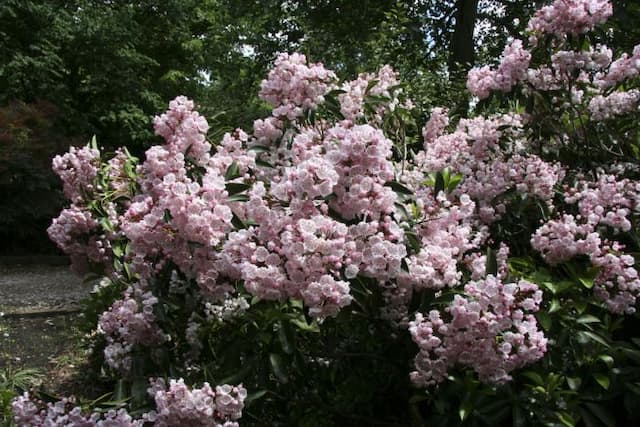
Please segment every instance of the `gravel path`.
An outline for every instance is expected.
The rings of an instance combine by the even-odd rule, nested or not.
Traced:
[[[0,265],[0,370],[6,366],[36,368],[43,372],[48,380],[59,376],[60,367],[74,366],[77,353],[79,335],[76,326],[80,318],[79,302],[87,296],[93,287],[93,283],[85,283],[70,271],[69,266],[61,265],[45,265],[23,264],[21,265]]]
[[[10,314],[29,313],[36,313],[40,311],[65,311],[72,310],[77,307],[79,301],[87,296],[93,287],[92,283],[85,283],[71,272],[68,266],[22,265],[14,266],[0,266],[0,311]]]

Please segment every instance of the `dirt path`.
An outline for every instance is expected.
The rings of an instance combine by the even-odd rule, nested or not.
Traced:
[[[0,368],[36,368],[45,375],[43,381],[55,382],[60,372],[73,369],[76,364],[82,362],[82,352],[79,345],[80,337],[76,326],[80,317],[79,302],[89,294],[94,284],[85,283],[71,273],[68,266],[34,265],[0,265]]]
[[[0,266],[0,311],[8,315],[23,313],[71,311],[78,308],[79,301],[87,296],[93,286],[92,284],[85,284],[82,280],[71,273],[68,266],[28,265],[15,265],[11,266]]]

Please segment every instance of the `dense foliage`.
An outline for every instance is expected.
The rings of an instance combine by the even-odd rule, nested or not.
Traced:
[[[5,0],[0,7],[0,108],[21,112],[36,110],[45,105],[54,108],[41,111],[51,120],[47,127],[58,137],[49,145],[27,135],[19,151],[8,149],[3,154],[9,194],[19,194],[24,181],[40,182],[46,177],[51,194],[60,192],[55,181],[48,180],[50,173],[44,166],[25,167],[25,159],[61,153],[57,140],[65,140],[64,146],[74,145],[78,135],[95,135],[108,152],[123,144],[136,156],[157,141],[152,138],[151,117],[179,93],[198,101],[201,113],[208,117],[217,114],[211,124],[219,130],[229,126],[246,128],[268,110],[257,96],[260,81],[279,51],[304,51],[310,59],[321,60],[342,79],[353,79],[358,73],[392,64],[419,108],[427,110],[438,105],[448,105],[454,115],[466,115],[468,96],[463,89],[465,72],[476,62],[496,58],[508,37],[523,29],[537,2],[505,0],[457,1],[370,1],[355,3],[348,1],[309,1],[291,2],[240,0],[174,1],[135,1],[61,0],[51,1]],[[43,224],[53,211],[34,205],[21,222],[5,212],[20,210],[16,197],[0,201],[0,227],[10,232],[3,236],[13,243],[0,249],[3,255],[49,251]],[[607,44],[631,51],[638,29],[632,23],[640,19],[640,8],[633,1],[615,0],[614,14],[606,32]],[[52,210],[61,209],[59,198],[50,198]],[[28,119],[27,113],[16,121]]]
[[[58,212],[65,201],[57,180],[50,167],[50,159],[55,155],[67,149],[70,139],[66,136],[59,133],[54,124],[59,113],[53,104],[41,101],[33,103],[14,102],[4,107],[0,107],[0,192],[3,196],[0,205],[0,237],[4,254],[17,254],[27,246],[34,252],[52,251],[55,247],[42,238],[42,233],[50,223],[50,218]]]
[[[123,148],[109,156],[94,143],[53,159],[70,204],[48,229],[52,240],[72,257],[74,269],[105,276],[93,293],[87,317],[94,322],[93,346],[115,384],[114,400],[127,398],[126,408],[82,408],[69,399],[47,406],[28,393],[13,401],[17,425],[36,425],[53,420],[59,425],[234,425],[241,415],[243,425],[573,425],[604,426],[637,422],[640,391],[640,341],[633,334],[637,325],[640,183],[639,179],[640,45],[616,54],[603,43],[611,34],[599,31],[614,11],[606,0],[558,0],[534,13],[523,38],[510,41],[496,65],[471,69],[466,82],[476,107],[467,118],[450,117],[446,108],[433,108],[426,126],[395,71],[388,65],[350,81],[300,54],[280,54],[258,93],[271,113],[253,122],[251,133],[238,128],[213,142],[208,139],[209,124],[186,96],[173,99],[167,112],[154,119],[155,132],[164,142],[148,148],[142,161]]]

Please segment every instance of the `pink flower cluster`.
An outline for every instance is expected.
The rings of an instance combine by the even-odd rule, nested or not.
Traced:
[[[66,197],[73,202],[78,202],[83,200],[86,194],[90,193],[94,188],[94,181],[98,172],[100,161],[100,152],[96,149],[86,146],[81,148],[71,147],[68,152],[61,156],[55,156],[52,162],[54,172],[60,177],[63,183],[63,190]]]
[[[549,221],[540,227],[532,238],[531,243],[533,248],[541,253],[543,257],[549,264],[554,265],[567,261],[578,255],[595,253],[599,248],[601,243],[601,239],[598,233],[594,231],[593,224],[584,223],[578,224],[574,215],[567,214],[563,214],[560,219]]]
[[[587,109],[595,121],[600,121],[631,112],[637,112],[640,99],[636,89],[610,92],[610,89],[623,82],[631,80],[640,74],[640,45],[635,47],[632,55],[624,54],[614,61],[611,49],[603,45],[589,46],[580,50],[563,50],[567,45],[565,35],[583,33],[606,20],[612,13],[611,1],[599,0],[557,0],[551,5],[540,9],[529,23],[529,29],[533,34],[530,39],[531,50],[537,46],[537,37],[541,34],[549,34],[555,37],[551,45],[556,51],[551,55],[549,63],[540,65],[536,68],[528,68],[532,53],[523,47],[523,41],[513,40],[505,49],[499,66],[495,69],[486,66],[472,69],[468,74],[467,87],[471,93],[481,99],[487,98],[492,91],[510,92],[518,83],[523,83],[521,87],[524,94],[531,95],[532,91],[554,91],[552,101],[556,111],[572,104]],[[557,91],[564,89],[569,96],[565,100],[559,99]]]
[[[290,297],[301,298],[312,308],[312,312],[319,317],[325,317],[351,302],[348,284],[335,279],[338,277],[347,252],[354,243],[347,243],[347,226],[325,216],[317,215],[295,221],[281,214],[272,214],[268,221],[261,223],[260,227],[231,233],[222,251],[222,257],[227,261],[230,268],[227,273],[232,277],[240,277],[244,280],[246,290],[264,299],[285,299]]]
[[[424,213],[424,218],[413,229],[420,240],[421,248],[417,254],[410,255],[406,260],[409,271],[401,274],[397,281],[400,287],[409,287],[416,290],[425,289],[439,289],[459,285],[462,278],[462,272],[457,266],[467,252],[478,247],[483,235],[478,234],[474,228],[475,222],[475,204],[466,194],[462,195],[456,203],[452,203],[441,195],[436,198],[427,193],[418,199],[418,205]]]
[[[504,92],[508,92],[519,82],[525,79],[527,75],[527,71],[531,57],[531,53],[523,47],[522,41],[516,39],[506,46],[503,52],[499,66],[494,70],[487,66],[470,70],[468,74],[467,85],[468,90],[474,95],[481,99],[487,98],[491,91],[498,90]]]
[[[127,374],[131,367],[131,352],[136,345],[149,347],[158,345],[166,341],[166,336],[158,327],[152,307],[159,301],[150,291],[146,290],[144,284],[140,285],[126,290],[122,299],[115,302],[110,309],[101,315],[98,324],[98,332],[106,337],[107,345],[104,350],[105,362],[113,369]]]
[[[107,165],[112,188],[136,192],[130,202],[114,208],[108,219],[116,230],[106,241],[116,236],[131,245],[126,259],[142,279],[100,317],[100,330],[107,338],[106,360],[112,368],[127,372],[133,347],[154,347],[168,340],[152,313],[158,300],[143,284],[168,265],[176,270],[168,290],[178,293],[196,283],[198,309],[180,331],[197,353],[201,318],[210,323],[224,321],[251,308],[235,288],[239,283],[252,296],[268,300],[298,299],[319,321],[336,315],[353,301],[350,282],[363,277],[378,283],[388,304],[382,314],[406,326],[409,320],[408,303],[414,293],[458,287],[470,273],[472,280],[447,310],[450,323],[439,320],[441,314],[417,315],[410,331],[421,349],[414,381],[424,385],[441,380],[450,366],[457,363],[473,367],[485,381],[506,381],[509,372],[542,356],[545,341],[530,313],[537,310],[542,293],[527,282],[503,284],[508,249],[504,245],[499,252],[499,278],[485,276],[485,260],[479,250],[489,242],[489,227],[508,207],[509,200],[501,200],[510,190],[551,203],[554,187],[565,175],[560,167],[528,153],[520,115],[462,119],[454,132],[447,133],[447,110],[435,109],[423,133],[426,151],[398,166],[392,159],[393,143],[377,125],[385,113],[402,106],[395,73],[388,67],[343,86],[346,91],[338,97],[345,119],[335,124],[319,117],[312,125],[302,118],[303,111],[317,107],[334,84],[335,76],[318,64],[308,65],[303,55],[281,55],[262,87],[261,96],[275,107],[271,117],[255,122],[252,135],[239,130],[227,134],[215,147],[207,141],[208,123],[183,96],[171,102],[169,110],[154,120],[155,130],[166,142],[148,149],[135,182],[127,181],[128,160],[120,153]],[[244,389],[190,389],[180,380],[154,391],[158,410],[151,415],[158,425],[232,425],[242,407]],[[78,206],[53,225],[53,234],[66,250],[79,252],[102,225]],[[502,65],[493,77],[495,89],[504,90],[523,78],[530,58],[518,41],[506,48]],[[436,194],[427,174],[446,168],[463,182]],[[364,106],[368,94],[388,98],[384,108],[372,111]],[[621,270],[609,256],[600,263],[608,281]],[[614,224],[616,217],[601,220]],[[597,289],[610,289],[605,282]]]
[[[33,399],[27,392],[12,401],[13,420],[16,426],[25,427],[141,427],[150,423],[158,427],[192,426],[197,427],[239,427],[237,420],[241,418],[247,393],[242,385],[234,386],[225,384],[215,387],[215,392],[207,382],[200,388],[188,388],[182,379],[170,381],[168,390],[163,379],[153,380],[148,391],[155,401],[156,409],[143,415],[138,419],[132,418],[125,409],[111,410],[105,413],[96,412],[84,413],[81,407],[75,405],[74,399],[66,399],[53,403],[46,404],[38,399]]]
[[[595,49],[591,46],[586,49],[577,51],[571,50],[558,50],[550,58],[550,64],[528,69],[525,81],[534,88],[541,91],[556,91],[560,89],[572,89],[572,103],[579,104],[597,98],[596,104],[602,108],[590,107],[590,111],[599,110],[599,116],[609,116],[608,112],[603,109],[609,107],[603,104],[603,99],[612,96],[611,100],[613,108],[623,100],[615,96],[616,92],[611,93],[610,89],[621,83],[632,79],[640,74],[640,45],[636,46],[631,56],[624,52],[618,59],[612,61],[613,53],[607,46],[597,44]],[[619,112],[614,114],[621,114],[627,110]]]
[[[593,121],[602,121],[631,112],[640,112],[640,90],[635,89],[626,92],[622,91],[614,92],[607,96],[599,95],[591,99],[588,107]]]
[[[551,65],[556,78],[563,81],[569,81],[577,71],[580,72],[587,71],[590,73],[601,73],[609,67],[612,60],[613,52],[607,46],[601,45],[597,45],[595,50],[591,45],[587,50],[573,51],[575,50],[560,50],[554,53],[551,57]],[[584,79],[584,75],[579,74],[579,78]]]
[[[597,86],[603,89],[609,88],[617,84],[636,77],[640,74],[640,44],[635,46],[632,55],[630,56],[626,53],[624,53],[617,59],[611,63],[606,73],[597,73],[594,80]]]
[[[274,117],[294,120],[303,114],[306,110],[315,108],[324,101],[323,97],[337,79],[334,73],[324,68],[322,64],[308,64],[305,55],[295,53],[291,54],[281,53],[276,59],[274,68],[270,71],[267,79],[262,81],[259,96],[276,108],[271,112]]]
[[[332,275],[323,275],[316,281],[310,283],[305,289],[301,291],[301,295],[306,305],[310,307],[309,314],[314,317],[323,318],[336,316],[341,309],[351,303],[352,298],[349,294],[350,290],[349,282],[336,280]]]
[[[294,199],[309,199],[324,198],[330,195],[334,191],[334,186],[338,183],[339,177],[332,164],[326,159],[322,157],[311,157],[292,167],[286,168],[283,174],[283,179],[272,187],[272,194],[280,200],[285,201],[290,201]]]
[[[145,418],[158,427],[190,426],[199,427],[238,427],[237,421],[242,415],[242,411],[247,393],[243,386],[218,385],[214,390],[206,381],[201,388],[190,388],[185,384],[183,379],[171,380],[167,389],[163,380],[152,381],[149,391],[154,398],[156,407],[155,411],[145,414]]]
[[[382,279],[395,277],[400,270],[401,259],[406,255],[401,229],[391,220],[397,195],[386,184],[394,175],[391,153],[391,143],[382,132],[369,125],[339,125],[326,129],[323,137],[313,129],[303,129],[293,138],[290,150],[276,149],[281,169],[269,176],[270,186],[257,182],[248,193],[249,199],[237,214],[257,226],[230,233],[220,255],[219,271],[230,277],[243,279],[247,291],[266,299],[300,298],[308,305],[313,316],[323,318],[336,315],[338,310],[351,302],[348,283],[342,279],[342,273],[349,279],[359,274]],[[358,220],[350,227],[328,215],[330,209],[346,220]]]
[[[254,158],[242,148],[242,133],[236,138],[228,134],[219,149],[220,155],[215,157],[210,156],[211,145],[206,141],[207,124],[205,119],[193,110],[193,103],[185,98],[180,97],[171,103],[169,111],[154,120],[156,132],[165,138],[166,145],[149,148],[145,162],[139,167],[141,193],[134,198],[129,208],[122,218],[122,229],[131,243],[132,252],[136,254],[135,265],[140,273],[151,274],[144,269],[159,256],[167,258],[176,263],[189,278],[195,278],[205,294],[213,298],[222,298],[228,288],[217,286],[217,271],[214,265],[215,259],[209,248],[220,245],[231,228],[232,211],[227,201],[226,181],[223,175],[228,167],[235,163],[241,173],[246,173]],[[199,167],[205,171],[199,180],[194,174]]]
[[[181,153],[193,159],[196,164],[201,165],[206,164],[210,156],[211,145],[206,140],[206,134],[209,128],[208,124],[205,118],[194,111],[194,102],[183,96],[179,96],[170,102],[168,111],[154,118],[154,127],[156,134],[164,138],[167,143],[163,148],[173,154]]]
[[[131,173],[134,173],[133,157],[130,156],[127,151],[121,148],[117,148],[115,154],[107,163],[107,173],[108,173],[110,189],[120,196],[126,196],[130,195],[132,182],[132,178],[127,170],[129,167]]]
[[[449,123],[448,109],[440,107],[434,107],[431,111],[429,119],[422,132],[425,148],[438,137],[442,135]]]
[[[16,426],[25,427],[142,427],[144,423],[143,419],[137,420],[133,419],[124,409],[117,410],[111,410],[103,414],[97,412],[85,414],[79,406],[75,406],[73,399],[64,399],[55,403],[50,403],[46,405],[38,399],[32,399],[28,392],[15,398],[12,402],[13,420]]]
[[[547,162],[535,155],[528,154],[513,154],[509,155],[509,151],[516,151],[520,142],[520,119],[511,115],[505,115],[492,118],[476,117],[472,119],[462,119],[453,133],[441,135],[425,143],[425,152],[417,155],[416,160],[425,170],[436,171],[449,167],[452,172],[461,174],[464,178],[456,190],[456,194],[467,194],[472,200],[476,201],[481,220],[487,223],[493,222],[503,214],[506,208],[505,202],[496,200],[510,189],[516,189],[520,194],[532,196],[548,203],[553,199],[553,187],[564,178],[564,171],[560,165]],[[506,149],[499,144],[507,145]]]
[[[238,177],[229,181],[232,182],[239,182],[250,177],[250,172],[256,168],[255,159],[257,154],[253,151],[248,151],[246,148],[250,141],[249,136],[242,129],[237,129],[230,133],[226,133],[220,143],[215,146],[215,154],[206,165],[207,169],[216,169],[222,177],[233,163],[238,167]]]
[[[538,330],[536,319],[531,313],[538,310],[543,295],[536,285],[522,280],[517,283],[504,283],[492,275],[483,280],[471,281],[464,286],[465,295],[456,295],[451,305],[445,309],[450,321],[443,320],[441,311],[433,310],[426,317],[419,312],[409,326],[409,330],[414,341],[421,350],[415,358],[416,371],[412,372],[411,379],[417,386],[426,386],[440,382],[446,378],[448,369],[456,363],[474,368],[483,382],[500,383],[511,379],[509,372],[520,367],[540,359],[546,351],[547,341],[542,332]]]
[[[454,287],[460,284],[463,274],[464,266],[462,262],[470,251],[477,250],[487,237],[486,228],[478,224],[475,211],[475,203],[466,195],[462,195],[458,198],[451,196],[447,197],[443,191],[435,196],[432,188],[412,179],[411,175],[420,175],[419,170],[407,172],[409,180],[406,184],[414,188],[416,199],[415,210],[420,213],[412,219],[416,224],[412,227],[421,249],[416,253],[408,254],[404,259],[406,270],[402,270],[395,276],[395,281],[382,284],[383,294],[386,304],[382,309],[382,316],[398,326],[406,327],[409,320],[409,304],[415,292],[427,290],[437,290],[447,287]]]
[[[606,21],[613,14],[613,8],[611,2],[607,0],[555,0],[551,5],[543,7],[537,11],[532,19],[528,22],[528,30],[535,33],[544,34],[554,34],[561,37],[567,34],[579,34],[584,33],[592,29],[597,25]]]
[[[382,104],[377,107],[372,118],[376,123],[381,123],[386,111],[394,111],[397,106],[403,106],[409,109],[413,107],[409,101],[402,102],[399,97],[401,94],[402,90],[398,88],[399,82],[396,72],[390,66],[386,65],[379,70],[377,74],[365,73],[360,74],[357,79],[343,84],[341,89],[346,92],[339,95],[340,106],[340,110],[345,119],[353,123],[358,123],[362,121],[366,121],[365,114],[365,98],[368,96],[374,96],[384,98],[388,101]]]
[[[554,265],[567,261],[578,255],[587,255],[593,265],[600,268],[599,275],[594,279],[596,296],[604,302],[610,311],[621,314],[635,312],[634,306],[640,291],[640,281],[633,257],[624,253],[624,246],[619,242],[606,239],[601,233],[606,226],[618,233],[631,230],[631,216],[640,209],[640,183],[626,179],[618,180],[613,175],[600,174],[597,182],[579,181],[565,192],[565,202],[578,205],[578,215],[565,214],[559,219],[551,220],[541,226],[531,239],[532,247],[539,252],[549,264]]]
[[[357,125],[350,128],[337,126],[327,131],[327,136],[325,140],[326,155],[338,173],[339,181],[333,190],[336,197],[330,206],[346,219],[354,219],[357,215],[376,219],[393,212],[397,197],[393,190],[384,184],[394,179],[394,169],[391,161],[392,143],[382,131],[369,125]]]
[[[88,271],[87,262],[98,264],[107,263],[111,259],[110,242],[105,236],[101,234],[98,222],[86,208],[82,208],[73,204],[68,208],[63,210],[47,229],[49,237],[60,249],[70,256],[74,272],[80,275]]]
[[[283,125],[282,121],[274,117],[270,117],[263,119],[258,119],[254,121],[253,126],[255,141],[256,145],[264,145],[268,146],[283,136]]]

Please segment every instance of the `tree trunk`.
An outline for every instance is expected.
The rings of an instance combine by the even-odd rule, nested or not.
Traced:
[[[465,73],[474,65],[474,49],[473,36],[477,14],[478,0],[456,0],[455,25],[450,47],[449,64],[450,69],[454,74]]]
[[[453,85],[452,87],[460,89],[460,95],[456,104],[451,110],[453,114],[462,117],[467,117],[469,104],[469,93],[464,89],[467,73],[474,64],[474,42],[473,37],[477,13],[478,0],[456,0],[455,21],[455,26],[450,45],[449,60],[450,81]]]

